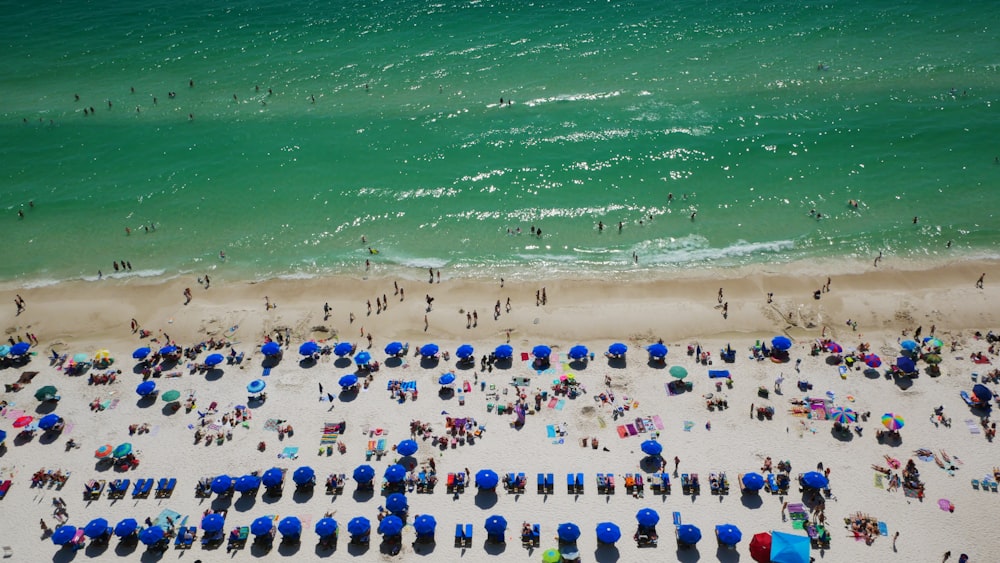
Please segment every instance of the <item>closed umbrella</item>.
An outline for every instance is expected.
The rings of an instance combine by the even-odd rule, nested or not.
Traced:
[[[384,536],[395,536],[400,534],[404,525],[403,521],[398,516],[390,515],[382,519],[378,527],[378,532]]]
[[[148,347],[141,347],[132,352],[132,358],[139,360],[144,359],[151,353],[151,349]]]
[[[95,518],[86,525],[84,529],[84,534],[89,538],[97,538],[107,533],[109,529],[109,524],[107,520],[103,518]]]
[[[406,512],[408,509],[408,502],[406,496],[400,493],[391,493],[386,499],[385,508],[392,513],[396,514]]]
[[[223,494],[229,491],[233,486],[233,481],[231,477],[227,475],[220,475],[213,479],[211,486],[212,493]]]
[[[742,533],[736,525],[728,524],[716,525],[716,532],[718,540],[725,545],[734,546],[742,540]]]
[[[418,443],[414,440],[402,440],[397,446],[396,450],[400,455],[407,456],[413,455],[418,449]]]
[[[771,343],[773,348],[781,351],[785,351],[791,348],[792,342],[788,337],[784,336],[777,336],[772,339]]]
[[[569,350],[568,355],[571,359],[576,360],[581,360],[587,358],[589,355],[589,351],[586,346],[580,345],[576,345]]]
[[[262,536],[270,533],[273,527],[273,517],[269,516],[262,516],[257,518],[251,523],[250,530],[255,536]]]
[[[301,534],[302,528],[301,521],[296,516],[287,516],[279,521],[278,530],[283,536],[296,536]]]
[[[656,456],[662,454],[663,447],[660,443],[654,440],[647,440],[641,443],[641,448],[642,452],[648,455],[652,456]]]
[[[396,341],[388,343],[384,350],[387,355],[394,356],[398,355],[403,349],[403,343]]]
[[[385,480],[390,483],[397,483],[401,482],[405,479],[406,471],[402,465],[396,464],[388,466],[384,474]]]
[[[562,523],[558,525],[557,532],[558,540],[566,542],[574,542],[581,536],[581,530],[575,523]]]
[[[338,382],[341,387],[351,387],[358,384],[358,377],[354,374],[346,374],[340,378]]]
[[[38,427],[43,430],[48,430],[54,427],[61,421],[61,417],[54,413],[51,413],[41,418],[38,422]]]
[[[212,354],[205,358],[204,363],[206,366],[213,367],[223,363],[224,359],[223,355],[216,353]]]
[[[763,488],[765,480],[763,476],[754,472],[743,474],[742,481],[743,485],[747,490],[758,491]]]
[[[40,388],[36,391],[34,395],[37,400],[42,401],[47,401],[52,399],[57,396],[57,391],[56,387],[49,385]]]
[[[141,396],[145,397],[155,392],[156,388],[156,383],[150,379],[139,384],[136,388],[136,393]]]
[[[317,522],[315,526],[315,533],[322,538],[331,536],[337,532],[338,524],[332,517],[324,517]]]
[[[284,474],[280,468],[273,467],[264,472],[262,478],[262,482],[265,487],[275,487],[281,485],[284,478]]]
[[[115,535],[119,537],[126,537],[134,533],[138,527],[138,522],[133,518],[127,518],[118,522],[115,527],[114,530]]]
[[[361,536],[369,533],[371,528],[369,519],[359,516],[350,520],[347,526],[348,533],[354,536]]]
[[[688,370],[681,366],[672,366],[669,370],[669,374],[676,379],[684,379],[688,374]]]
[[[353,478],[360,483],[364,483],[371,482],[375,475],[375,471],[370,465],[361,465],[356,468],[353,473]]]
[[[339,357],[342,357],[351,354],[354,348],[354,345],[348,342],[339,342],[334,348],[334,354]]]
[[[302,466],[295,470],[293,474],[293,482],[298,485],[304,485],[315,480],[315,471],[309,466]]]
[[[549,346],[541,345],[536,345],[532,351],[532,355],[537,358],[548,358],[551,354],[551,349]]]
[[[55,529],[52,535],[52,540],[55,545],[64,545],[73,539],[77,533],[77,529],[75,526],[67,525],[62,525]]]
[[[369,352],[363,350],[357,354],[354,358],[355,363],[360,366],[366,365],[370,363],[372,358]]]
[[[204,531],[211,533],[217,532],[223,529],[225,522],[224,518],[221,514],[215,513],[207,514],[202,520],[201,527]]]
[[[312,341],[308,341],[300,345],[299,350],[300,355],[307,356],[311,356],[316,353],[320,351],[320,346],[316,342]]]
[[[683,524],[677,527],[677,538],[680,542],[691,545],[696,544],[701,539],[702,535],[700,529],[693,525],[689,524]]]
[[[478,471],[475,477],[475,483],[477,487],[485,489],[493,489],[499,484],[499,475],[495,472],[489,469],[483,469]]]
[[[439,346],[433,343],[429,343],[420,347],[420,355],[425,357],[429,357],[438,354],[439,350]]]
[[[486,519],[484,527],[488,534],[495,535],[499,535],[504,533],[507,527],[507,522],[504,517],[497,515],[492,515]]]
[[[456,356],[461,359],[472,357],[474,353],[474,349],[471,345],[467,344],[462,344],[456,351]]]
[[[163,528],[159,526],[153,526],[144,529],[140,534],[139,538],[142,543],[148,546],[153,545],[161,541],[165,535]]]
[[[667,347],[665,345],[658,343],[650,345],[647,349],[649,355],[655,358],[663,358],[667,355],[668,351]]]
[[[609,346],[608,352],[613,355],[617,355],[618,356],[626,354],[628,347],[623,343],[614,343]]]
[[[640,526],[649,527],[654,526],[659,522],[660,518],[657,512],[650,508],[644,508],[637,511],[636,518],[637,522]]]
[[[829,481],[824,474],[814,471],[804,473],[801,479],[801,483],[806,487],[817,489],[822,489],[828,486]]]
[[[508,359],[512,358],[513,354],[513,347],[509,345],[505,344],[499,346],[495,349],[494,354],[497,359]]]
[[[280,347],[278,343],[271,341],[273,342],[268,342],[261,346],[261,350],[262,354],[266,356],[274,356],[279,355],[281,351]]]
[[[425,514],[420,514],[414,519],[413,526],[415,531],[418,536],[433,534],[436,528],[436,521],[433,516]]]
[[[266,388],[266,383],[261,379],[256,379],[247,385],[247,391],[251,393],[258,393],[262,391]]]
[[[597,540],[602,543],[612,544],[618,541],[621,537],[621,530],[617,525],[611,522],[603,522],[598,524],[597,523],[596,532]]]

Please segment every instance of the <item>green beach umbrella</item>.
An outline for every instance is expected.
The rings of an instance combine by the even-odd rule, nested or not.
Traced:
[[[132,447],[131,443],[123,443],[115,447],[112,453],[112,457],[119,458],[127,456],[128,454],[132,452]]]
[[[542,553],[542,559],[543,563],[558,563],[562,559],[560,552],[556,549],[548,549]]]
[[[171,390],[164,393],[161,397],[163,401],[168,402],[176,401],[180,396],[180,392],[176,390]]]
[[[674,378],[679,379],[684,379],[688,375],[688,371],[684,367],[680,366],[672,366],[669,370],[670,375]]]
[[[35,392],[35,398],[40,401],[45,401],[53,399],[57,395],[57,391],[56,387],[49,385],[42,387]]]
[[[924,359],[928,364],[935,365],[941,363],[942,359],[940,355],[936,354],[929,354],[924,357]]]
[[[943,342],[940,339],[936,338],[931,338],[930,340],[925,343],[926,344],[932,348],[939,348],[943,346]]]

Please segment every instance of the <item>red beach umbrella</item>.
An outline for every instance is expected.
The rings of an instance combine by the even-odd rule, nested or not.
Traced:
[[[750,543],[749,547],[751,558],[758,563],[769,563],[772,539],[771,533],[763,532],[754,535]]]
[[[13,428],[21,428],[26,426],[33,421],[33,416],[20,416],[13,424]]]

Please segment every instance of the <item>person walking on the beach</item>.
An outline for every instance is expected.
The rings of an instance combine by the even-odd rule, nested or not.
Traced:
[[[323,307],[324,313],[324,320],[328,320],[330,316],[331,309],[328,303],[329,302],[326,302]]]
[[[183,293],[186,299],[185,303],[183,304],[187,305],[192,299],[192,293],[190,289],[191,288],[185,288],[184,292]]]
[[[680,460],[678,456],[675,456],[674,460],[675,466],[674,474],[676,475],[678,471]]]
[[[720,305],[723,301],[723,288],[720,287],[718,293],[718,303],[720,303]]]
[[[980,277],[978,279],[976,283],[976,287],[980,289],[982,289],[984,285],[984,283],[985,273],[982,273]]]

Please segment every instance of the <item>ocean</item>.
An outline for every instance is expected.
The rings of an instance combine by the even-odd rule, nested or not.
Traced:
[[[990,2],[863,1],[817,3],[737,1],[323,1],[135,2],[115,4],[69,1],[10,5],[2,12],[5,79],[0,136],[3,149],[0,281],[25,286],[114,275],[113,261],[129,261],[134,276],[169,277],[194,273],[232,280],[363,273],[366,259],[375,273],[424,276],[428,267],[465,277],[679,275],[690,269],[827,262],[865,268],[879,252],[910,261],[997,257],[999,236],[995,187],[1000,178],[998,102],[1000,29],[983,16],[996,10]]]

